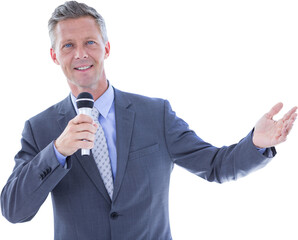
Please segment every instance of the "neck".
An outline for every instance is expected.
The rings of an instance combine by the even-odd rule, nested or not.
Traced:
[[[69,84],[72,94],[77,98],[78,94],[82,92],[89,92],[93,97],[95,101],[101,96],[102,96],[107,89],[108,89],[109,85],[107,79],[103,80],[105,81],[101,81],[101,83],[97,85],[99,86],[93,87],[82,87],[74,85],[73,86],[70,82]]]

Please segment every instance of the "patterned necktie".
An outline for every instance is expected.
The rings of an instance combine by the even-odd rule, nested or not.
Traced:
[[[112,200],[113,190],[113,180],[111,167],[108,149],[106,140],[103,129],[101,125],[98,120],[99,115],[99,111],[94,107],[92,110],[92,115],[93,119],[99,126],[95,135],[94,148],[92,149],[92,153],[94,157],[97,166],[105,186],[110,197]]]

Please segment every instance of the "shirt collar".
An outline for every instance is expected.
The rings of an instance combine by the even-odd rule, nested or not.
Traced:
[[[109,82],[109,86],[102,96],[101,96],[94,102],[94,106],[104,118],[107,118],[107,116],[111,108],[114,101],[114,92],[112,87],[110,83]],[[76,98],[71,92],[71,97],[72,103],[78,115],[78,110],[76,104]]]

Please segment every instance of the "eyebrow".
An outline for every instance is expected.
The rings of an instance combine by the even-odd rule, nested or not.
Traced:
[[[61,41],[61,43],[72,42],[74,40],[70,39],[65,40]]]
[[[85,37],[84,40],[86,41],[87,40],[91,40],[89,39],[93,40],[96,40],[96,37],[94,36],[87,36],[89,37]],[[68,39],[64,40],[62,39],[61,43],[63,43],[63,44],[67,42],[73,42],[73,39]]]

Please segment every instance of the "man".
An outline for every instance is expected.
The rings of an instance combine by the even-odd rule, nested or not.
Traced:
[[[51,54],[54,63],[61,66],[72,93],[64,100],[27,121],[22,135],[22,148],[15,158],[15,168],[1,194],[1,207],[3,215],[11,222],[24,222],[32,219],[50,192],[52,197],[55,225],[55,240],[113,239],[118,240],[158,239],[165,240],[172,239],[169,225],[168,202],[169,183],[173,165],[178,164],[193,173],[207,180],[221,183],[230,180],[235,180],[267,164],[275,154],[274,146],[286,140],[296,118],[296,106],[292,109],[279,121],[274,121],[272,117],[282,109],[282,103],[277,104],[258,121],[254,129],[237,144],[227,147],[217,148],[205,142],[189,129],[187,124],[175,115],[167,101],[160,99],[154,99],[122,92],[112,87],[107,80],[104,67],[104,60],[109,57],[110,48],[103,19],[94,9],[71,0],[58,7],[54,12],[49,22],[49,30],[52,43]],[[95,107],[101,115],[93,118],[85,115],[77,115],[76,98],[80,92],[90,92],[95,100]],[[81,156],[80,148],[92,149],[90,156]],[[109,156],[103,153],[107,147]]]

